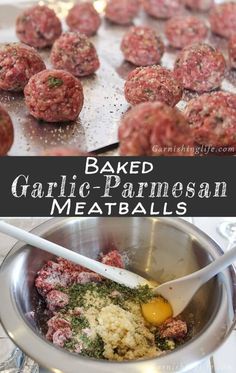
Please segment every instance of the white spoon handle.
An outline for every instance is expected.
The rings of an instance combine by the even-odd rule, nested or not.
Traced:
[[[202,285],[203,284],[209,280],[229,266],[233,264],[234,261],[236,261],[236,245],[235,247],[228,251],[223,255],[212,263],[196,273],[196,275],[199,279]]]

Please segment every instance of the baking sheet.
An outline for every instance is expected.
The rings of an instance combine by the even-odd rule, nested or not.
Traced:
[[[128,28],[111,24],[104,19],[97,35],[91,38],[96,47],[101,63],[101,67],[95,75],[81,79],[84,88],[85,104],[78,121],[67,124],[50,124],[40,122],[30,116],[24,104],[23,94],[16,94],[5,92],[0,92],[0,101],[10,113],[13,121],[15,133],[15,141],[8,155],[35,155],[40,153],[45,149],[57,146],[70,146],[90,151],[117,143],[117,130],[120,118],[129,107],[124,97],[123,90],[125,77],[135,67],[124,61],[120,48],[120,42]],[[15,20],[18,14],[25,8],[37,3],[36,1],[17,1],[11,5],[7,4],[0,5],[0,42],[9,42],[18,41],[15,32]],[[46,4],[54,9],[63,21],[63,29],[68,30],[63,19],[75,1],[44,0],[46,1],[37,1],[41,5]],[[163,33],[164,22],[156,20],[142,13],[134,21],[135,25],[145,24],[155,28],[163,39],[166,45],[168,45]],[[236,93],[236,71],[229,71],[222,85],[222,89]],[[167,47],[161,63],[164,67],[172,68],[176,57],[176,50]],[[227,40],[209,34],[209,42],[223,51],[227,59]],[[185,91],[183,99],[177,106],[182,110],[189,99],[198,95]],[[97,9],[102,13],[105,6],[106,0],[98,0],[93,2]],[[40,52],[48,67],[50,67],[49,55],[51,50],[47,49]],[[198,17],[207,18],[204,14],[198,13]]]

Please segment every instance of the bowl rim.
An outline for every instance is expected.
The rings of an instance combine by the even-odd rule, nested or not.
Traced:
[[[19,310],[11,291],[11,287],[4,275],[5,266],[8,261],[14,259],[14,255],[16,255],[28,245],[18,241],[9,252],[5,258],[0,268],[0,283],[3,287],[3,301],[4,307],[0,306],[0,319],[5,330],[14,343],[18,345],[25,353],[29,355],[42,366],[54,372],[73,373],[78,373],[78,367],[81,371],[92,372],[95,368],[98,373],[110,372],[110,369],[114,368],[123,369],[124,373],[129,372],[140,372],[142,368],[153,370],[159,368],[163,371],[161,367],[174,366],[176,372],[185,370],[194,367],[211,354],[227,339],[234,328],[236,321],[235,304],[233,304],[234,317],[224,334],[219,341],[214,341],[214,347],[210,342],[209,335],[212,330],[215,322],[222,323],[227,312],[228,303],[226,290],[222,287],[222,297],[221,304],[214,319],[207,329],[200,332],[198,337],[189,342],[181,348],[164,355],[156,358],[130,361],[118,362],[98,360],[79,356],[68,352],[62,348],[57,348],[51,343],[45,340],[43,336],[38,335],[22,316]],[[213,258],[223,254],[222,250],[218,244],[206,234],[197,227],[182,219],[170,217],[142,217],[137,219],[164,220],[168,223],[184,232],[187,227],[187,233],[191,236],[196,236],[204,246],[209,253],[210,246],[214,252]],[[99,218],[76,217],[64,218],[52,218],[32,229],[31,232],[41,235],[48,235],[52,229],[56,229],[61,225],[77,220],[81,221],[89,219],[97,219]],[[234,266],[231,266],[223,272],[231,285],[233,290],[232,295],[236,299],[236,274]],[[196,359],[189,358],[187,363],[183,365],[183,348],[185,351],[185,355],[194,355]],[[119,218],[105,217],[101,219],[133,219],[131,218]],[[203,342],[206,346],[206,350],[202,350]],[[29,346],[35,347],[29,351]],[[201,353],[196,353],[197,347]],[[193,344],[197,345],[193,348]]]

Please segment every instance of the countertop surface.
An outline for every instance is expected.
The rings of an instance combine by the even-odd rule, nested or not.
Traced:
[[[193,373],[234,373],[236,365],[236,356],[235,352],[236,346],[236,329],[221,348],[209,359],[195,369],[190,371]],[[217,231],[217,228],[222,221],[226,220],[226,218],[193,218],[193,222],[201,229],[205,231],[209,235],[216,241],[217,241],[224,250],[227,246],[227,240],[221,237]],[[30,230],[46,220],[42,218],[24,218],[17,219],[13,218],[11,219],[5,219],[7,222],[27,230]],[[0,264],[4,258],[12,247],[16,241],[1,234],[0,235]],[[21,373],[30,373],[31,371],[32,362],[27,358],[25,368]],[[0,331],[0,339],[4,341],[6,337],[1,328]],[[39,373],[43,373],[42,369]]]

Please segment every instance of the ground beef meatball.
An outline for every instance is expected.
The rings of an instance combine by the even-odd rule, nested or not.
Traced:
[[[213,32],[223,37],[228,38],[232,36],[236,33],[236,3],[234,2],[228,2],[230,3],[225,3],[216,5],[211,9],[209,20],[210,20],[211,28],[212,32]]]
[[[94,46],[90,40],[84,35],[77,32],[65,32],[57,39],[53,46],[51,54],[51,61],[53,66],[57,69],[61,69],[65,70],[78,77],[90,75],[94,73],[98,69],[100,65],[96,50]]]
[[[139,26],[133,27],[124,35],[121,45],[121,49],[123,53],[126,60],[132,63],[137,66],[146,66],[155,64],[159,63],[164,52],[164,45],[161,39],[157,35],[155,30],[148,27]]]
[[[147,13],[153,17],[160,19],[167,19],[172,17],[181,11],[183,7],[182,4],[182,0],[143,0],[143,5],[144,9]]]
[[[79,80],[69,73],[61,70],[44,70],[31,78],[26,86],[24,91],[26,104],[29,110],[30,114],[36,118],[49,122],[58,122],[71,121],[76,119],[82,109],[84,99],[82,86]]]
[[[86,35],[86,36],[90,36],[95,35],[101,24],[101,19],[98,12],[97,12],[92,3],[88,2],[84,2],[82,3],[78,3],[73,6],[70,10],[66,19],[66,22],[69,27],[72,31],[78,31]]]
[[[196,10],[205,11],[209,10],[214,3],[214,0],[184,0],[185,5],[189,8],[193,10]]]
[[[59,19],[56,15],[54,11],[46,6],[38,6],[38,5],[26,10],[17,18],[16,25],[16,31],[17,35],[22,42],[36,48],[42,48],[51,46],[54,42],[60,35],[62,31],[61,23]]]
[[[173,72],[167,69],[160,66],[151,66],[149,67],[143,67],[137,68],[129,74],[128,78],[125,84],[125,95],[126,99],[130,104],[135,105],[140,103],[149,101],[152,102],[156,101],[160,101],[168,105],[173,107],[181,100],[182,94],[182,89],[179,83],[175,78]]]
[[[133,20],[137,14],[139,10],[139,0],[109,0],[105,9],[105,14],[106,18],[113,22],[117,24],[123,25],[127,25],[132,23]]]
[[[188,331],[187,324],[186,322],[179,319],[171,318],[167,320],[160,326],[159,331],[159,333],[161,338],[168,338],[176,340],[180,340],[186,337]]]
[[[10,117],[6,110],[0,105],[0,156],[3,156],[7,154],[7,153],[10,149],[13,143],[14,136],[14,132],[12,122]]]
[[[127,156],[172,156],[176,155],[180,156],[193,155],[194,153],[191,130],[182,114],[176,109],[171,108],[164,104],[159,102],[151,103],[148,102],[137,105],[124,116],[119,129],[120,155]]]
[[[209,94],[205,94],[197,98],[193,99],[188,103],[185,111],[185,115],[192,129],[195,140],[198,144],[217,147],[228,146],[232,146],[236,147],[236,94],[224,92],[216,92]]]
[[[47,69],[42,59],[36,50],[26,45],[18,43],[11,43],[11,44],[0,45],[0,89],[10,91],[22,91],[28,82],[31,77],[42,70]]]
[[[83,152],[76,148],[57,147],[53,147],[55,148],[45,150],[40,154],[43,156],[58,156],[56,157],[65,156],[88,156],[92,154],[84,152]]]
[[[236,69],[236,35],[232,37],[231,36],[228,46],[229,56],[230,66],[235,69]]]
[[[207,27],[204,21],[196,17],[189,15],[191,16],[177,16],[172,18],[166,23],[165,32],[167,38],[169,42],[169,44],[175,48],[179,48],[181,49],[191,44],[197,43],[202,41],[206,38],[208,31]]]
[[[175,63],[175,68],[174,72],[177,79],[180,81],[184,88],[194,91],[199,92],[205,92],[213,90],[220,86],[224,78],[226,71],[226,63],[223,55],[220,51],[215,49],[211,46],[207,44],[194,44],[194,45],[184,48],[179,54]]]

